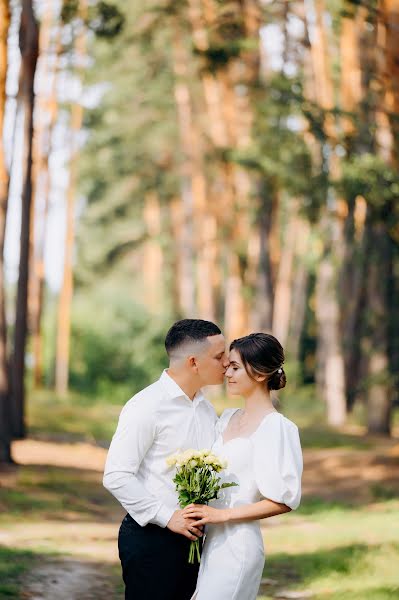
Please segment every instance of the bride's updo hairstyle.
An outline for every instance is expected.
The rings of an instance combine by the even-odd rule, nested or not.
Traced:
[[[257,374],[266,376],[266,385],[269,390],[278,390],[284,388],[286,384],[286,376],[283,367],[284,359],[284,351],[280,343],[274,336],[264,333],[254,333],[247,336],[234,340],[230,346],[230,351],[234,349],[238,352],[244,365],[247,374],[254,380]]]

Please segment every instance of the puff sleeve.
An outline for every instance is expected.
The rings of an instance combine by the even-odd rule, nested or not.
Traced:
[[[261,496],[275,502],[285,504],[295,510],[300,504],[301,494],[301,479],[303,468],[303,460],[298,429],[295,424],[277,412],[265,420],[254,436],[253,464],[256,483]]]

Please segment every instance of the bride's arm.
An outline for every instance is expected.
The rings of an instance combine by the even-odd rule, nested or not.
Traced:
[[[277,503],[269,499],[265,499],[258,502],[246,505],[239,506],[231,508],[220,509],[204,505],[190,504],[183,510],[183,514],[199,520],[196,524],[197,527],[208,523],[215,524],[220,523],[248,521],[262,519],[291,511],[291,508],[284,504]]]

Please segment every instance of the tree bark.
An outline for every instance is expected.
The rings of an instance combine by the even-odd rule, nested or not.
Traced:
[[[82,127],[83,115],[83,107],[81,103],[74,101],[71,111],[71,151],[69,169],[69,181],[66,202],[67,213],[66,218],[66,228],[63,279],[59,300],[57,322],[57,342],[56,353],[55,386],[56,392],[61,395],[66,395],[68,388],[70,343],[71,315],[73,292],[73,256],[75,232],[75,217],[76,185],[78,161],[78,135]],[[86,0],[80,0],[79,6],[80,30],[76,37],[75,48],[78,65],[78,71],[82,71],[86,50],[86,28],[87,6]]]
[[[21,438],[25,436],[25,423],[24,416],[25,394],[24,380],[25,372],[25,350],[27,334],[27,311],[29,267],[31,203],[32,199],[32,154],[33,134],[34,82],[39,46],[39,29],[34,14],[32,0],[23,0],[22,7],[19,37],[19,42],[21,54],[21,64],[19,82],[19,104],[24,116],[24,136],[23,141],[24,147],[22,177],[23,184],[22,199],[21,229],[19,275],[17,293],[16,316],[14,338],[14,348],[12,366],[12,387],[13,433],[15,438]]]
[[[292,206],[290,212],[282,246],[281,258],[279,264],[275,288],[275,292],[273,310],[273,323],[272,327],[273,333],[279,340],[284,348],[287,341],[291,317],[292,299],[292,279],[294,256],[296,238],[299,232],[299,226],[296,203],[292,200]]]
[[[336,274],[330,258],[325,254],[319,265],[316,289],[316,316],[318,323],[318,369],[322,368],[318,381],[322,386],[321,392],[326,402],[328,424],[335,426],[341,425],[345,422],[346,414],[346,403],[344,379],[344,364],[339,333],[339,317],[338,304],[335,299]]]
[[[156,192],[146,192],[143,215],[148,235],[148,240],[144,243],[143,254],[143,270],[144,296],[145,306],[152,315],[159,315],[162,311],[162,307],[165,290],[163,288],[163,255],[160,243],[161,227],[161,210],[158,196]]]
[[[333,187],[329,185],[320,223],[320,237],[324,244],[323,258],[319,266],[317,289],[317,310],[318,338],[316,379],[326,403],[328,420],[331,425],[340,425],[345,421],[346,399],[344,360],[340,332],[340,309],[337,291],[338,265],[341,264],[344,252],[344,240],[343,235],[344,221],[348,212],[345,200],[337,195]],[[321,161],[325,160],[324,168],[328,168],[329,176],[332,181],[339,180],[341,171],[339,158],[335,150],[338,136],[335,118],[331,111],[334,107],[334,86],[330,56],[330,47],[327,27],[324,21],[325,11],[325,0],[313,0],[314,11],[313,18],[307,13],[308,25],[314,21],[313,33],[310,46],[315,81],[314,90],[318,104],[325,111],[324,122],[324,131],[326,138],[320,151]],[[328,158],[322,159],[323,151],[328,150]]]
[[[309,251],[309,226],[306,220],[299,219],[298,224],[298,229],[296,241],[293,281],[292,286],[291,318],[289,326],[289,333],[286,345],[286,354],[295,361],[299,361],[300,343],[301,337],[304,327],[306,311],[306,305],[308,298],[309,270],[306,264],[306,257]]]
[[[9,373],[7,355],[6,322],[5,303],[4,260],[3,256],[6,224],[9,182],[9,174],[6,163],[4,144],[4,123],[6,96],[6,82],[8,63],[8,53],[7,49],[8,33],[10,22],[9,0],[0,0],[0,463],[11,463],[10,441],[12,436],[9,401]]]
[[[391,426],[392,398],[393,393],[389,368],[389,338],[388,333],[389,325],[389,279],[391,272],[392,257],[390,240],[386,233],[384,223],[374,223],[371,228],[370,253],[370,266],[367,279],[367,305],[368,311],[367,344],[369,356],[368,367],[367,404],[367,420],[368,432],[389,435]]]
[[[45,272],[44,257],[48,215],[50,202],[51,180],[49,169],[49,161],[52,149],[52,137],[58,114],[57,84],[59,63],[61,52],[61,27],[56,28],[53,45],[51,42],[51,33],[53,29],[53,7],[49,3],[41,24],[39,44],[40,48],[39,54],[43,61],[43,68],[39,77],[47,83],[51,78],[51,87],[49,93],[43,89],[36,100],[38,108],[38,125],[36,133],[36,144],[34,150],[34,202],[32,208],[31,249],[32,247],[31,266],[32,264],[29,291],[29,319],[32,338],[33,366],[33,381],[35,388],[43,384],[43,351],[42,318],[45,288]],[[52,58],[52,67],[50,72],[49,65],[49,54]]]
[[[181,235],[181,250],[182,254],[180,260],[181,268],[180,295],[180,310],[185,317],[192,317],[196,312],[197,308],[195,284],[195,262],[194,225],[195,203],[199,200],[195,198],[195,181],[194,148],[197,141],[194,130],[192,107],[188,82],[188,57],[185,49],[184,42],[180,25],[176,18],[174,30],[173,49],[173,66],[175,78],[174,92],[179,126],[181,152],[180,179],[182,210]]]
[[[271,254],[272,250],[270,240],[272,227],[274,222],[278,204],[277,194],[273,184],[267,185],[266,181],[262,181],[259,185],[260,206],[258,219],[259,253],[259,265],[257,271],[254,306],[251,319],[251,328],[260,331],[270,332],[272,328],[274,296],[274,289]]]

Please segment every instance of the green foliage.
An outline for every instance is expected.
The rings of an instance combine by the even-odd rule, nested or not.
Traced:
[[[61,19],[64,24],[70,23],[73,19],[77,17],[79,6],[79,0],[63,0],[61,11]]]
[[[90,22],[90,27],[98,37],[102,38],[111,39],[120,34],[125,22],[125,16],[116,5],[101,0],[93,7]]]
[[[101,0],[96,2],[89,7],[89,17],[87,21],[88,26],[99,38],[112,39],[122,31],[124,24],[125,18],[123,13],[116,4]],[[71,24],[79,15],[79,0],[63,0],[60,17],[63,24]]]
[[[100,298],[86,297],[77,300],[74,310],[71,344],[72,351],[71,356],[70,381],[71,388],[108,398],[109,402],[121,402],[121,391],[129,397],[159,377],[161,370],[167,366],[167,359],[163,344],[167,325],[145,313],[143,308],[123,296],[115,297],[111,290]],[[93,316],[93,305],[97,306]]]
[[[206,50],[201,50],[195,47],[193,49],[194,54],[203,59],[204,63],[204,69],[211,72],[215,72],[219,69],[223,68],[234,58],[240,55],[241,45],[236,42],[236,43],[213,45],[209,46]]]
[[[339,187],[347,197],[353,198],[357,195],[361,195],[366,199],[372,222],[383,222],[394,238],[398,236],[399,211],[398,207],[399,191],[399,176],[396,170],[391,167],[379,157],[369,153],[365,153],[354,157],[350,160],[344,162],[342,176]]]

